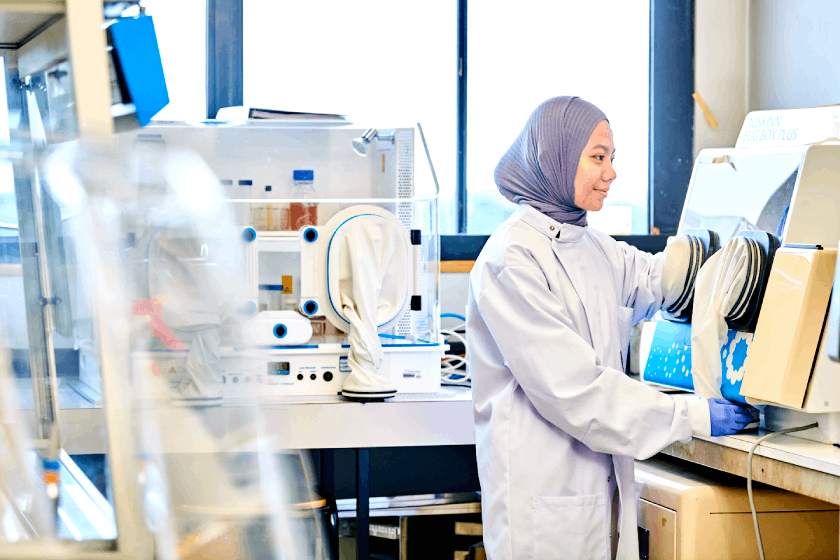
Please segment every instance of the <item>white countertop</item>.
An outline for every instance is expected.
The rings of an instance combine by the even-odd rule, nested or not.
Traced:
[[[840,477],[840,448],[835,446],[796,437],[791,435],[782,434],[762,443],[756,450],[755,455],[765,457],[798,466]],[[753,431],[753,432],[721,437],[697,438],[732,449],[748,452],[753,444],[761,437],[770,433],[764,430]]]
[[[475,441],[470,388],[443,386],[437,394],[399,394],[385,402],[363,403],[351,402],[336,396],[312,396],[288,397],[280,401],[266,401],[258,406],[264,413],[265,427],[277,446],[287,448],[343,448],[454,445],[472,445]],[[229,432],[234,426],[246,424],[256,409],[254,403],[243,399],[227,399],[205,406],[173,402],[157,408],[158,418],[163,425],[177,427],[163,431],[179,450],[191,447],[200,450],[220,444],[200,436],[210,425],[212,433]],[[840,477],[840,448],[787,435],[780,435],[762,444],[756,451],[756,455]],[[68,453],[106,453],[104,411],[99,408],[61,409],[62,430]],[[761,430],[734,436],[695,438],[728,448],[746,452],[757,439],[768,432]]]
[[[268,400],[257,403],[246,399],[226,399],[204,403],[173,401],[145,409],[155,413],[148,418],[166,428],[160,429],[163,445],[169,450],[183,452],[204,452],[239,449],[258,434],[270,438],[275,447],[284,449],[357,448],[453,445],[473,445],[475,440],[470,388],[443,386],[437,394],[399,394],[384,402],[361,403],[348,401],[337,396],[286,397],[281,400]],[[62,409],[60,413],[64,446],[68,453],[107,453],[104,410],[100,408]],[[25,411],[24,415],[34,422],[32,411]]]

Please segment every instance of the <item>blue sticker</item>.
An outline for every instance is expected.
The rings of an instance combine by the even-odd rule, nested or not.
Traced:
[[[346,356],[342,356],[341,358],[340,356],[339,367],[339,371],[345,373],[349,373],[352,371],[348,363],[348,357]]]
[[[691,326],[688,324],[657,321],[650,350],[646,363],[644,380],[663,385],[690,391],[694,390],[693,379],[691,373]],[[740,395],[741,384],[743,380],[748,350],[753,338],[753,333],[738,332],[729,330],[727,334],[727,340],[721,350],[722,379],[721,392],[726,399],[747,404],[745,398]]]
[[[652,342],[645,369],[645,380],[672,387],[693,391],[694,387],[691,375],[691,364],[690,325],[659,321],[656,325]]]

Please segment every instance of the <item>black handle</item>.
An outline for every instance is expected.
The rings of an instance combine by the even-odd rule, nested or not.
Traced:
[[[642,527],[637,527],[638,531],[639,555],[640,560],[649,560],[649,541],[650,531]]]

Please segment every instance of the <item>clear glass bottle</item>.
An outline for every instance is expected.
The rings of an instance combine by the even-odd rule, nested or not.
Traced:
[[[260,193],[258,202],[251,202],[251,226],[257,230],[264,230],[266,220],[265,211],[264,194]]]
[[[265,207],[265,224],[264,229],[267,231],[273,231],[277,229],[277,225],[275,221],[275,211],[271,202],[272,196],[272,186],[266,185],[264,191],[264,199],[266,200]]]
[[[289,204],[289,226],[292,231],[298,230],[302,227],[309,225],[315,226],[318,225],[317,212],[317,202],[315,202],[317,195],[313,186],[314,180],[314,174],[313,170],[296,170],[293,172],[294,186],[291,194],[291,198],[296,201]]]

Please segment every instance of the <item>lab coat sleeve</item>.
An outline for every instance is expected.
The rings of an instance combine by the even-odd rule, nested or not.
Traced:
[[[662,283],[662,269],[665,255],[661,253],[655,255],[642,251],[623,242],[617,242],[616,246],[618,253],[617,257],[624,267],[616,267],[616,270],[623,270],[623,277],[621,281],[623,306],[634,309],[632,325],[642,320],[651,318],[655,312],[659,310],[663,302]]]
[[[509,266],[495,274],[484,272],[477,304],[478,310],[504,358],[504,363],[536,409],[545,419],[595,451],[644,459],[651,457],[673,442],[686,441],[693,435],[686,400],[669,396],[628,377],[622,371],[600,365],[593,349],[575,330],[560,294],[551,292],[543,274],[537,267]]]

